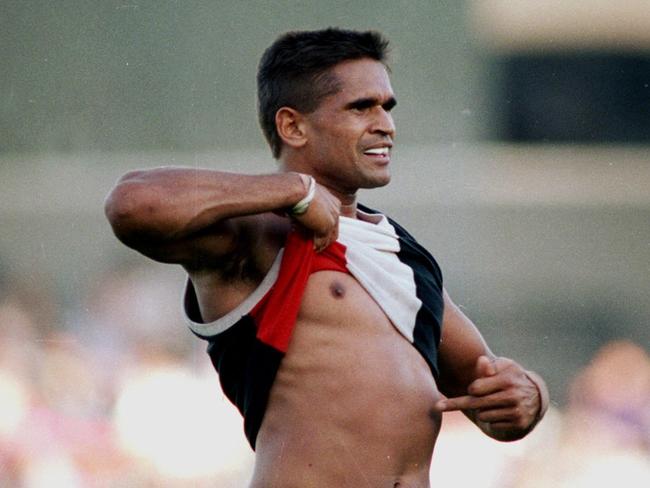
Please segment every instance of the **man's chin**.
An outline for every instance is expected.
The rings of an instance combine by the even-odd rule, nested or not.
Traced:
[[[371,186],[367,188],[379,188],[387,185],[390,181],[390,171],[386,170],[379,174],[375,174],[371,179]]]
[[[391,176],[388,170],[385,174],[381,175],[373,175],[373,177],[369,178],[363,188],[368,189],[377,188],[385,186],[389,184],[391,180]]]

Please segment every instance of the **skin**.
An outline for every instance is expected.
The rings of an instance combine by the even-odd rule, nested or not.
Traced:
[[[441,375],[437,384],[420,353],[399,334],[375,302],[351,275],[323,270],[310,276],[289,349],[280,367],[258,437],[252,487],[429,487],[429,466],[444,411],[461,410],[489,436],[504,441],[520,439],[532,429],[539,418],[546,389],[542,381],[510,359],[494,357],[474,325],[446,294],[439,359]],[[106,200],[106,213],[118,238],[129,246],[160,262],[183,264],[195,286],[203,319],[212,322],[234,308],[257,287],[275,259],[293,222],[278,212],[290,207],[306,196],[309,173],[318,183],[315,196],[306,213],[292,220],[313,234],[317,252],[336,239],[340,214],[357,219],[356,190],[383,186],[390,182],[390,155],[368,155],[367,149],[392,146],[396,130],[390,112],[396,101],[385,66],[375,60],[365,59],[342,62],[331,70],[341,83],[341,91],[325,99],[315,111],[306,115],[286,106],[276,113],[276,126],[283,143],[281,154],[282,171],[272,175],[249,176],[206,170],[170,168],[131,172],[121,179]]]

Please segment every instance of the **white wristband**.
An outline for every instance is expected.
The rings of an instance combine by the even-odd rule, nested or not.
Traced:
[[[293,206],[289,211],[289,216],[298,216],[304,214],[308,210],[309,206],[315,195],[316,188],[316,184],[315,180],[312,176],[308,175],[309,179],[309,185],[307,195]]]

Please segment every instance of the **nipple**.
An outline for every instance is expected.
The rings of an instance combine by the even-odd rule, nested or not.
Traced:
[[[343,298],[345,294],[345,289],[341,283],[335,280],[330,285],[330,291],[332,295],[336,298]]]

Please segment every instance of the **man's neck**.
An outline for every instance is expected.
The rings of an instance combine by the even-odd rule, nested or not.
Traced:
[[[356,192],[352,193],[345,192],[332,187],[325,182],[320,181],[315,177],[317,182],[323,186],[333,195],[338,198],[341,203],[340,215],[346,217],[353,218],[357,218],[357,199]]]
[[[340,215],[343,216],[351,218],[357,218],[357,206],[356,197],[353,202],[348,204],[343,204],[342,202]]]

